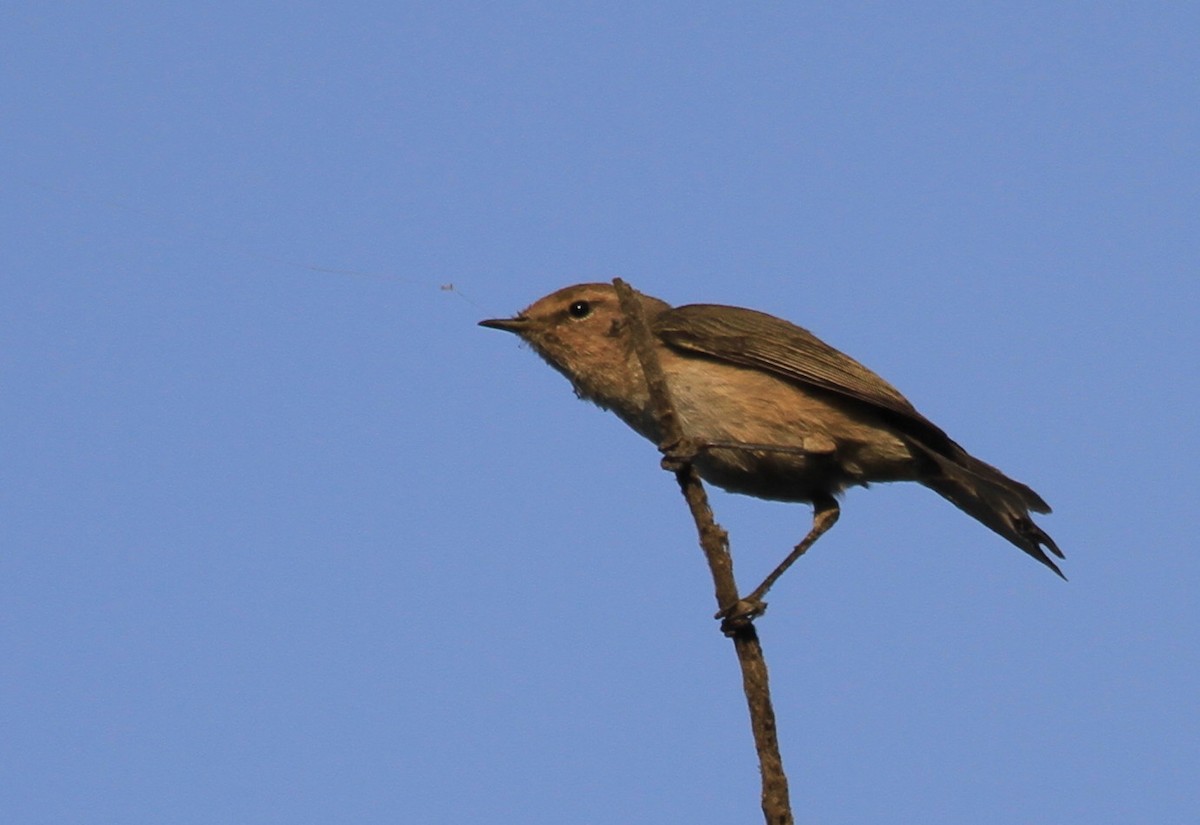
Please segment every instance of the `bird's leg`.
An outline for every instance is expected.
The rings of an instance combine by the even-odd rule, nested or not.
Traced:
[[[792,551],[763,581],[758,587],[747,596],[724,608],[714,617],[724,619],[726,624],[750,620],[762,614],[767,607],[762,598],[791,565],[805,553],[816,541],[836,523],[840,514],[839,505],[832,495],[819,494],[813,498],[813,524],[807,535]]]
[[[767,605],[761,600],[778,579],[826,532],[836,523],[840,514],[840,507],[833,495],[819,493],[813,496],[813,523],[809,532],[784,560],[748,595],[725,607],[714,618],[723,619],[722,628],[729,635],[764,612]],[[833,452],[834,444],[818,439],[816,444],[797,446],[694,439],[686,436],[659,446],[663,456],[662,465],[664,469],[677,472],[695,461],[700,453],[707,450],[717,449],[811,455]]]

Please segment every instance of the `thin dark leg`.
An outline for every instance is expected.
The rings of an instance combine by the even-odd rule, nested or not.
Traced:
[[[725,608],[717,614],[715,618],[723,618],[729,621],[752,618],[762,613],[766,606],[762,599],[773,585],[787,570],[798,559],[826,532],[836,523],[841,511],[836,500],[831,495],[821,494],[813,498],[813,523],[809,532],[784,560],[772,571],[754,591],[734,604]]]

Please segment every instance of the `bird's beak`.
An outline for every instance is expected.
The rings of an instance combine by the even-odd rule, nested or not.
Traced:
[[[513,318],[503,319],[490,319],[479,322],[480,326],[511,332],[517,334],[521,334],[530,328],[531,322],[529,319],[518,316]]]

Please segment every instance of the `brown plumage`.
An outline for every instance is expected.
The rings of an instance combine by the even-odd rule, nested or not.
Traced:
[[[848,486],[890,481],[915,481],[932,489],[1062,577],[1062,573],[1045,551],[1064,557],[1051,538],[1034,523],[1029,512],[1050,513],[1050,506],[1033,490],[966,452],[880,376],[800,327],[764,313],[735,307],[697,304],[673,308],[659,299],[639,295],[683,430],[703,447],[694,465],[703,478],[730,491],[776,500],[812,502],[818,514],[832,514],[827,522],[815,523],[809,544],[835,521],[838,507],[833,497]],[[515,332],[572,382],[578,395],[613,411],[643,436],[659,443],[648,391],[613,285],[583,284],[562,289],[536,302],[513,318],[482,321],[484,326]]]

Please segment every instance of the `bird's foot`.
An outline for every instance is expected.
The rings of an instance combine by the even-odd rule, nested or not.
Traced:
[[[702,443],[694,439],[685,436],[660,446],[660,451],[663,455],[661,465],[666,471],[677,472],[694,462],[703,447]]]
[[[752,623],[755,619],[764,614],[767,608],[767,603],[756,597],[752,596],[747,598],[739,600],[717,612],[713,617],[722,620],[721,627],[723,634],[731,636]]]

